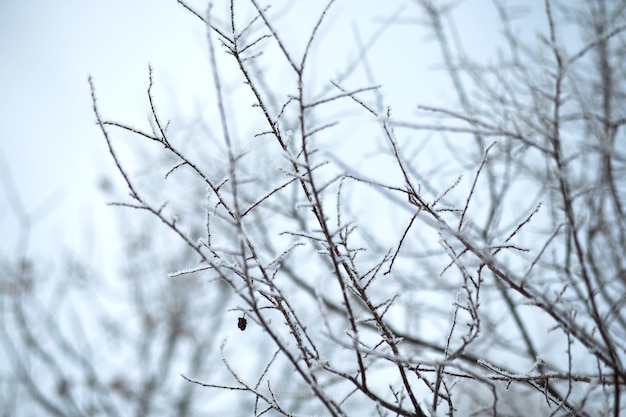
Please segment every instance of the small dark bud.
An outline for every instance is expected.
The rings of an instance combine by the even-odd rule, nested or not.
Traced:
[[[245,330],[247,325],[247,321],[244,317],[240,317],[239,319],[238,317],[238,328],[242,331],[244,331]]]

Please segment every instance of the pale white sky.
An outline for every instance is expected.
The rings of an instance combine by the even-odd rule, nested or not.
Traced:
[[[90,239],[99,239],[88,230],[89,225],[107,223],[111,209],[103,206],[104,199],[96,187],[101,174],[112,173],[113,167],[100,134],[94,123],[87,79],[91,73],[97,85],[99,102],[107,116],[136,120],[146,120],[145,95],[148,63],[152,63],[161,78],[196,67],[206,59],[196,51],[204,46],[203,29],[174,1],[76,1],[53,2],[42,0],[0,2],[0,19],[0,154],[1,162],[9,169],[25,208],[30,212],[44,206],[45,220],[34,226],[30,248],[38,251],[79,245],[89,251]],[[16,220],[13,212],[8,209],[3,186],[0,208],[1,246],[12,256]],[[178,88],[189,88],[183,76]],[[56,198],[56,204],[51,205],[49,198]]]
[[[205,32],[201,24],[174,0],[113,0],[109,1],[79,0],[52,2],[45,0],[24,0],[0,2],[0,163],[9,170],[26,210],[45,214],[44,220],[34,225],[30,248],[38,253],[70,247],[85,255],[98,257],[94,242],[103,240],[101,233],[112,229],[113,210],[103,205],[106,200],[97,187],[102,174],[117,177],[103,140],[94,122],[87,79],[90,73],[94,78],[103,117],[143,124],[147,118],[146,86],[148,62],[154,67],[157,86],[163,93],[160,108],[164,113],[193,117],[199,101],[209,101],[202,93],[210,82]],[[394,28],[395,36],[381,39],[373,65],[384,69],[387,58],[401,56],[402,60],[381,76],[387,98],[396,105],[395,114],[404,111],[409,115],[415,104],[436,101],[446,95],[445,88],[437,84],[432,64],[438,60],[432,42],[417,34],[414,23]],[[466,38],[462,41],[476,53],[490,53],[478,45],[489,45],[497,28],[487,24],[493,17],[490,5],[479,2],[469,2],[460,8],[460,33],[471,33],[474,39]],[[352,25],[344,23],[368,12],[377,2],[339,1],[331,17],[332,28],[340,31],[327,36],[353,37]],[[14,253],[16,216],[5,200],[5,184],[0,199],[0,248],[10,256]],[[379,10],[358,23],[365,40],[373,30],[368,30],[402,7],[402,1],[382,15]],[[393,80],[419,79],[428,76],[411,95],[406,94],[406,86]],[[276,23],[285,31],[298,35],[302,28],[292,20],[284,19]],[[316,57],[326,64],[340,68],[350,57]],[[403,14],[408,19],[416,15],[416,9],[405,3]],[[204,12],[207,2],[195,1],[198,10]],[[540,2],[533,0],[534,10],[541,12]],[[326,82],[322,73],[319,81]]]

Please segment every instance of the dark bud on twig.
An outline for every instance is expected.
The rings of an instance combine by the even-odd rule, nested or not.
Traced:
[[[244,331],[245,330],[247,325],[247,321],[244,317],[240,317],[239,319],[238,317],[238,328],[242,331]]]

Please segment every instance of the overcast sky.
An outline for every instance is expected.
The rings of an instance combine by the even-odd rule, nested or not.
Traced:
[[[94,123],[87,79],[91,74],[96,84],[99,103],[105,117],[132,122],[147,120],[146,90],[148,63],[154,67],[161,88],[168,93],[160,109],[186,115],[193,112],[202,85],[209,81],[205,31],[195,18],[173,0],[109,0],[68,0],[61,2],[42,0],[0,1],[0,144],[0,163],[4,180],[10,176],[26,211],[33,214],[32,220],[40,219],[33,226],[29,248],[35,252],[71,248],[79,254],[102,260],[97,244],[105,230],[111,230],[112,210],[104,205],[107,200],[97,187],[103,175],[115,175],[113,165],[99,131]],[[382,45],[376,58],[385,61],[385,53],[396,54],[396,48],[404,48],[407,62],[394,68],[391,78],[407,79],[401,71],[417,73],[435,61],[426,40],[410,53],[406,53],[407,45],[392,38]],[[467,46],[487,45],[495,30],[486,23],[493,18],[473,1],[463,8],[460,32],[470,33],[477,38],[464,40]],[[1,248],[10,256],[15,253],[17,216],[9,203],[7,181],[3,181],[0,209]],[[339,1],[336,19],[350,19],[367,11],[372,2],[363,0],[356,9],[353,2]],[[423,83],[419,102],[441,97],[441,87],[429,81]],[[386,96],[393,102],[395,93],[404,95],[404,85],[387,84]],[[298,22],[284,21],[283,26],[297,34],[299,30]],[[352,26],[335,22],[332,26],[349,32]],[[199,11],[206,11],[206,2],[197,1]],[[416,15],[413,9],[406,8],[407,17]],[[409,107],[418,99],[411,95]],[[368,22],[377,23],[375,15]]]
[[[97,188],[101,174],[112,173],[113,167],[102,139],[94,123],[87,80],[90,73],[95,79],[100,103],[107,114],[128,119],[146,119],[146,109],[144,105],[148,62],[157,68],[162,79],[198,66],[205,57],[193,50],[204,47],[203,29],[174,1],[125,0],[101,1],[81,0],[57,2],[41,0],[0,2],[0,143],[0,164],[5,178],[10,174],[25,209],[37,218],[46,217],[34,225],[30,248],[37,252],[50,248],[61,249],[66,246],[88,251],[99,232],[88,230],[91,224],[102,225],[110,221],[111,208],[103,208],[104,197]],[[9,256],[14,255],[16,215],[5,200],[7,186],[3,180],[0,213],[1,245]],[[183,90],[187,84],[184,77],[177,85]]]

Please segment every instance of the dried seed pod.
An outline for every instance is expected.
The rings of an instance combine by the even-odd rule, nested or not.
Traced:
[[[247,325],[247,321],[244,317],[240,317],[239,319],[238,317],[238,328],[242,331],[244,331],[245,330]]]

